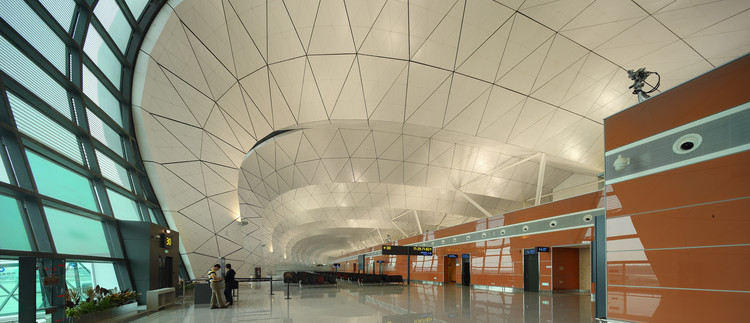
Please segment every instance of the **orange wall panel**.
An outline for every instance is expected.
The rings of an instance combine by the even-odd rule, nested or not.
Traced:
[[[652,322],[656,323],[665,322],[746,322],[750,314],[750,293],[738,293],[707,291],[617,287],[608,287],[608,317],[637,322]]]
[[[706,204],[690,207],[657,211],[612,219],[608,219],[608,251],[683,247],[688,246],[750,244],[750,217],[747,212],[750,208],[750,198]]]
[[[617,200],[621,206],[620,208],[611,208],[606,211],[608,217],[641,213],[664,209],[750,196],[750,168],[747,163],[750,159],[750,150],[740,153],[651,175],[613,184],[607,195],[610,201]]]
[[[612,252],[608,253],[608,284],[617,285],[683,288],[750,291],[750,246],[733,246],[729,247],[699,248],[635,251]]]
[[[679,86],[605,119],[605,150],[608,151],[679,126],[714,114],[750,101],[750,55],[748,55]]]

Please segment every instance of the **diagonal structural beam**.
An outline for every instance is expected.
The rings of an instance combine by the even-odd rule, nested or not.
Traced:
[[[392,218],[391,221],[395,220],[409,213],[410,212],[412,212],[408,210],[406,211],[401,214],[397,216]]]
[[[416,210],[413,210],[414,215],[416,219],[417,225],[418,223],[419,233],[422,234],[423,234],[423,232],[421,224],[419,219],[418,214]]]
[[[473,205],[488,217],[492,217],[493,215],[480,205],[476,202],[470,197],[466,194],[460,190],[456,188],[455,191],[457,192],[463,197],[471,204]]]
[[[495,169],[491,171],[486,175],[490,176],[494,176],[494,174],[510,169],[524,163],[541,155],[541,153],[537,153],[535,154],[520,160],[516,162],[498,169]],[[464,187],[475,181],[479,180],[482,176],[477,176],[477,177],[459,186],[460,189],[460,187]]]
[[[408,235],[397,225],[393,219],[391,221],[394,226],[405,236],[403,237],[408,237]]]
[[[543,189],[544,174],[546,166],[546,154],[542,152],[540,159],[539,169],[535,200],[535,205],[539,205],[541,201],[542,187]]]

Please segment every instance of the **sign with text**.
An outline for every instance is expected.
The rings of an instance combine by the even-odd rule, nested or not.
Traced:
[[[433,247],[413,246],[397,246],[384,245],[382,248],[382,255],[416,255],[431,256],[433,251]]]

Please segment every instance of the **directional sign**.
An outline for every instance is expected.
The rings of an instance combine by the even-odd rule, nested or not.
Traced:
[[[405,246],[397,246],[385,245],[383,246],[382,247],[382,254],[385,255],[408,255],[409,249],[409,247]]]
[[[397,246],[384,245],[382,248],[382,255],[416,255],[431,256],[433,251],[433,247],[411,246]]]
[[[433,248],[431,247],[416,246],[412,246],[410,250],[410,254],[412,255],[416,255],[431,256],[433,253]]]

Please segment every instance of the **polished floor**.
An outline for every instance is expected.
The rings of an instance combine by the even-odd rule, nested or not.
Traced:
[[[269,295],[269,283],[243,283],[240,287],[238,301],[228,309],[209,309],[207,305],[193,305],[189,292],[184,303],[139,318],[133,322],[353,322],[494,322],[593,322],[589,293],[571,292],[539,293],[505,292],[455,285],[426,285],[422,284],[360,287],[355,284],[341,283],[336,287],[306,287],[292,286],[287,300],[286,287],[280,283],[274,283],[274,296]]]

